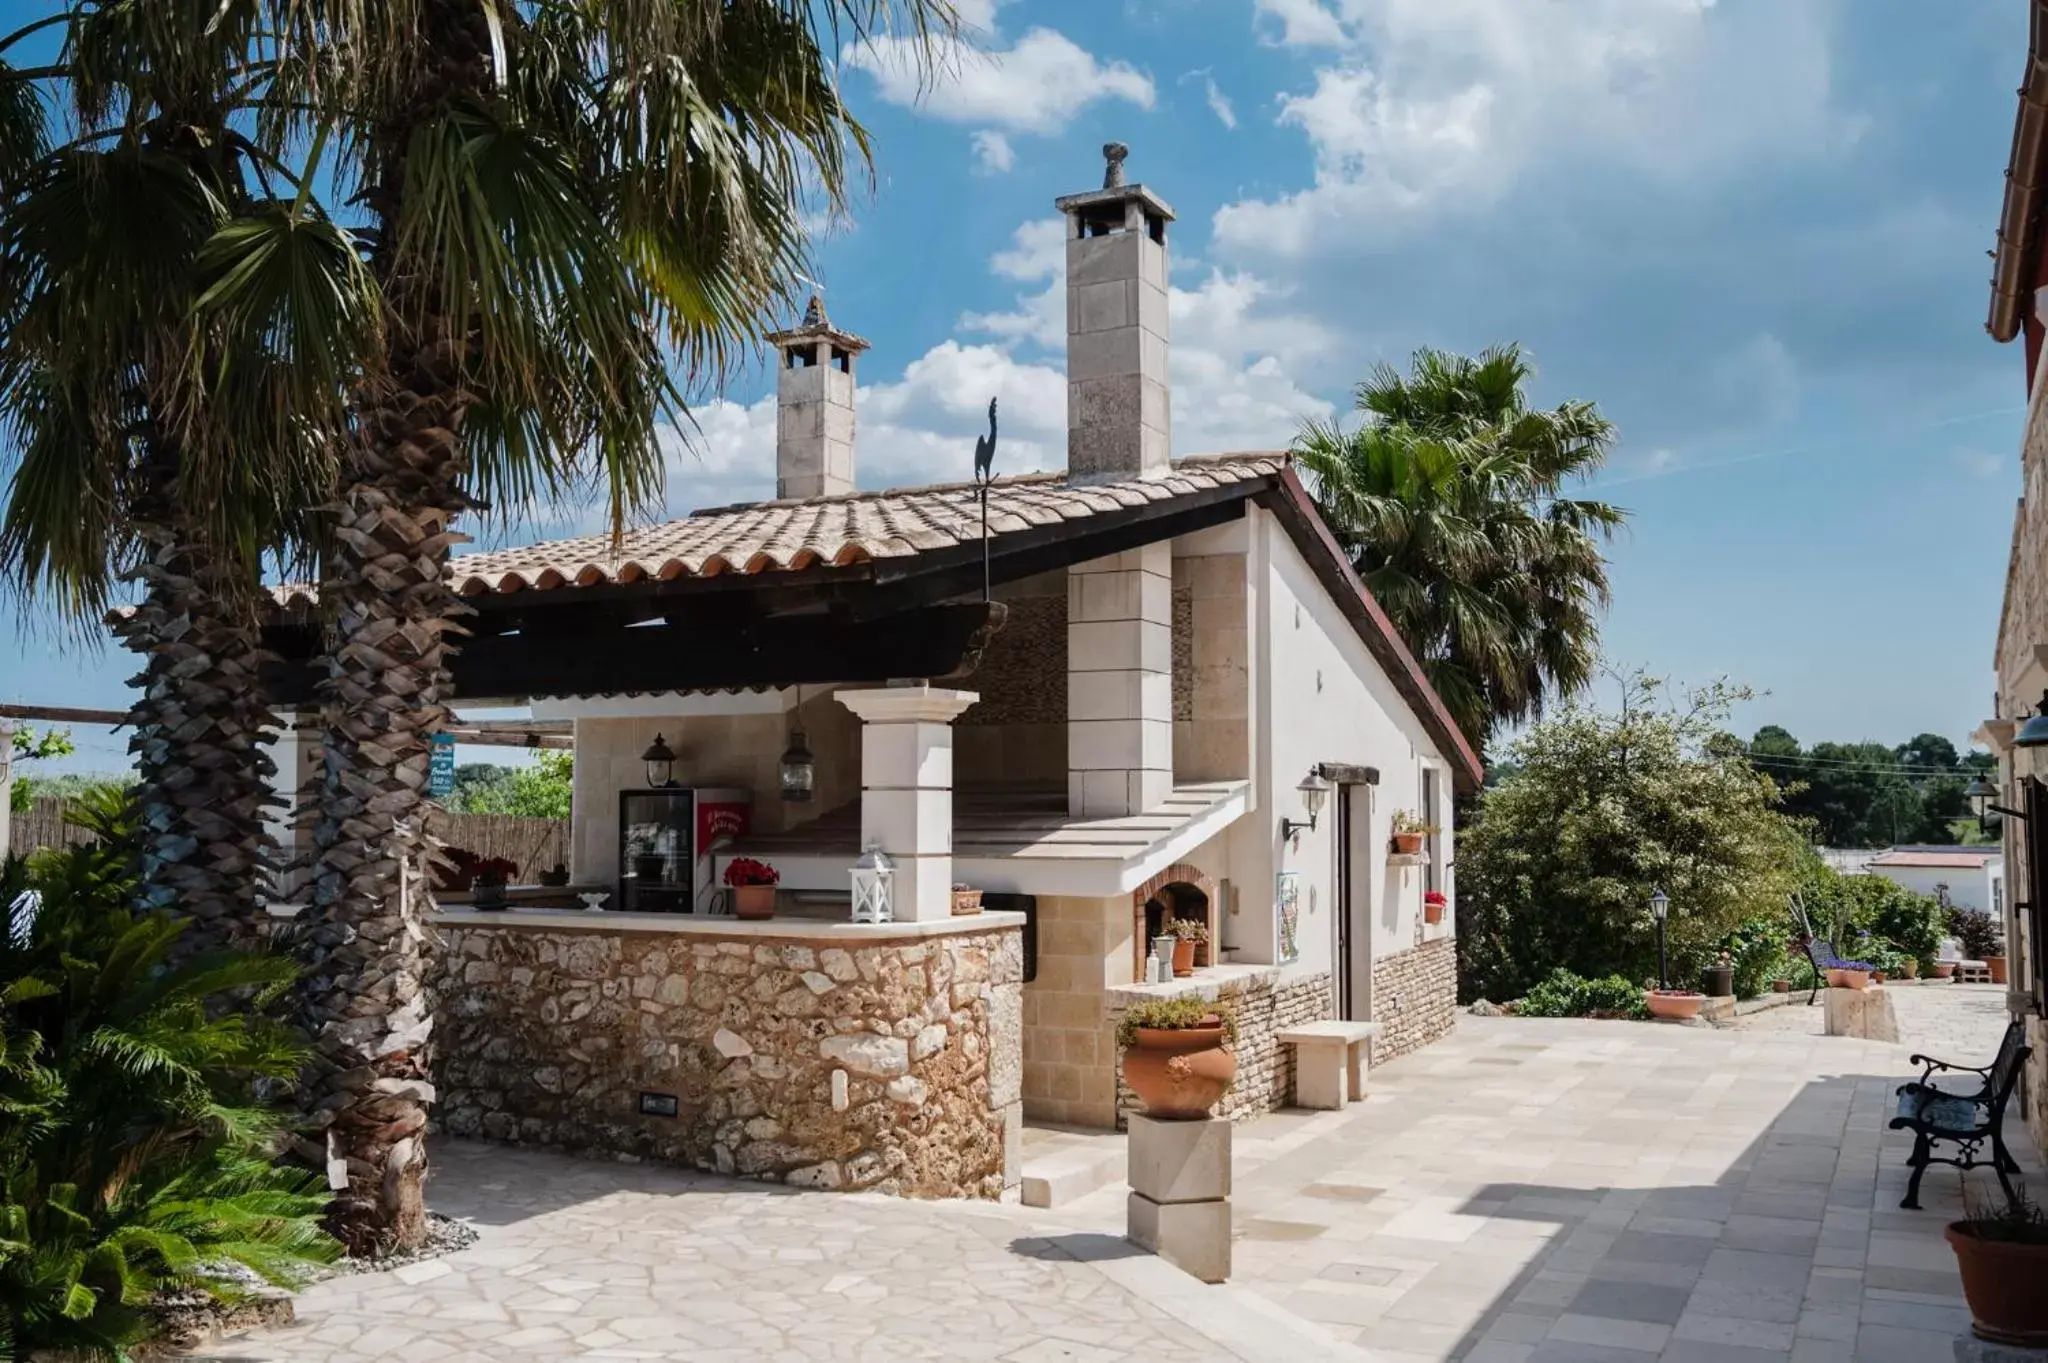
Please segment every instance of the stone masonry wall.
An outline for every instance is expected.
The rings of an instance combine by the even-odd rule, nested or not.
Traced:
[[[1217,1115],[1241,1121],[1289,1105],[1293,1091],[1293,1048],[1281,1045],[1276,1038],[1279,1031],[1334,1016],[1331,975],[1322,973],[1280,981],[1270,975],[1221,986],[1214,996],[1234,1006],[1238,1031],[1235,1049],[1238,1067],[1233,1086],[1218,1106]],[[1116,1125],[1124,1130],[1129,1112],[1143,1109],[1141,1103],[1122,1078],[1121,1052],[1118,1048]],[[1111,1048],[1122,1013],[1134,996],[1112,993],[1107,1035]]]
[[[1372,993],[1375,1017],[1384,1027],[1372,1045],[1372,1063],[1379,1064],[1448,1035],[1455,1027],[1457,1011],[1456,939],[1448,935],[1374,962]]]
[[[435,1077],[447,1133],[647,1159],[819,1188],[863,1189],[909,1196],[998,1198],[1021,1158],[1021,935],[1016,929],[854,944],[658,932],[557,930],[465,926],[448,928],[438,988],[444,1020]],[[677,1116],[646,1116],[638,1111],[641,1091],[674,1096]]]

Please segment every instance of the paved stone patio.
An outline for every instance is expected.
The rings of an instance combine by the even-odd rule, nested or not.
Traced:
[[[1122,1189],[1107,1189],[1054,1211],[793,1192],[672,1171],[447,1142],[436,1147],[435,1205],[478,1221],[481,1243],[440,1261],[317,1285],[299,1301],[300,1325],[220,1349],[218,1358],[300,1360],[750,1359],[1266,1360],[1371,1359],[1383,1363],[1929,1363],[1967,1323],[1942,1226],[1957,1213],[1960,1180],[1949,1170],[1928,1175],[1921,1213],[1899,1211],[1905,1144],[1882,1129],[1909,1049],[1987,1058],[2002,1022],[2002,991],[1956,987],[1900,1003],[1905,1047],[1775,1031],[1713,1030],[1597,1022],[1463,1018],[1456,1036],[1374,1072],[1369,1100],[1343,1113],[1279,1113],[1238,1129],[1236,1281],[1208,1289],[1121,1244]],[[2035,1176],[2030,1140],[2016,1131],[2015,1148]]]

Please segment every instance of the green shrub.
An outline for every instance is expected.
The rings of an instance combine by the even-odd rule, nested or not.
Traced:
[[[2004,954],[2002,926],[1986,911],[1971,908],[1953,907],[1947,911],[1947,925],[1950,935],[1957,937],[1964,958],[1979,960]]]
[[[1750,998],[1767,991],[1772,980],[1783,977],[1792,968],[1785,947],[1793,926],[1789,918],[1757,917],[1747,920],[1724,941],[1723,949],[1729,951],[1733,970],[1733,989],[1737,998]]]
[[[1176,1030],[1200,1028],[1211,1019],[1220,1019],[1227,1042],[1235,1042],[1237,1035],[1235,1011],[1229,1004],[1192,995],[1178,995],[1168,997],[1143,999],[1127,1008],[1120,1018],[1117,1031],[1119,1046],[1129,1047],[1135,1040],[1137,1028]]]
[[[287,960],[234,952],[205,953],[174,964],[168,954],[183,925],[166,915],[133,913],[132,837],[117,794],[80,798],[72,813],[99,841],[0,867],[0,1224],[0,1357],[120,1358],[149,1332],[146,1308],[163,1291],[201,1289],[226,1302],[246,1292],[247,1272],[275,1285],[294,1285],[337,1249],[317,1225],[327,1199],[317,1179],[271,1162],[285,1127],[273,1095],[296,1077],[305,1050],[267,1011],[296,973]]]
[[[1586,1016],[1638,1018],[1648,1016],[1641,987],[1618,975],[1588,980],[1560,967],[1531,989],[1515,1008],[1517,1016],[1540,1017],[1582,1017]]]

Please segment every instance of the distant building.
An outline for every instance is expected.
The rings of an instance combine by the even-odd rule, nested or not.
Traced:
[[[1915,892],[1933,895],[1945,890],[1950,904],[1981,910],[2003,919],[2006,907],[2003,852],[1999,847],[1963,847],[1951,845],[1900,846],[1875,853],[1866,853],[1866,873],[1881,876]]]
[[[1841,875],[1859,876],[1868,874],[1868,864],[1871,859],[1880,854],[1882,849],[1847,849],[1816,847],[1815,851],[1830,869]]]

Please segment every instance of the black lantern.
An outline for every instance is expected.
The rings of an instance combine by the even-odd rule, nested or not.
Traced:
[[[666,745],[663,735],[658,732],[654,741],[642,754],[648,787],[658,789],[675,787],[673,768],[677,755]]]
[[[2040,709],[2020,727],[2012,741],[2014,747],[2031,747],[2048,746],[2048,691],[2044,691]]]
[[[1962,792],[1972,811],[1981,824],[1985,822],[1990,811],[1991,801],[1998,796],[1998,789],[1980,775],[1970,782]]]
[[[1660,966],[1659,977],[1659,989],[1668,989],[1668,963],[1666,947],[1666,924],[1669,907],[1669,898],[1659,886],[1654,888],[1649,900],[1649,905],[1658,929]]]
[[[815,763],[803,730],[799,728],[793,732],[788,746],[781,756],[779,764],[781,799],[786,802],[803,803],[812,801],[815,784]]]

